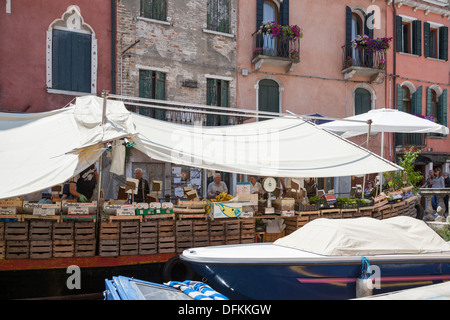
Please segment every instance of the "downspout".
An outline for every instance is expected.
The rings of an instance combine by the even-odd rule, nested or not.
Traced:
[[[393,59],[393,96],[394,97],[393,102],[392,109],[397,109],[397,97],[398,93],[396,89],[397,87],[397,73],[396,68],[397,46],[397,42],[396,23],[397,25],[396,13],[395,0],[392,1],[393,13],[393,17],[394,21],[393,26],[394,30],[393,31],[394,46]],[[394,144],[394,159],[395,161],[396,154],[395,147],[396,145],[395,140],[396,142],[396,138],[395,134],[392,134],[392,140],[394,141],[393,146]],[[390,157],[391,155],[391,147],[390,145],[389,152]]]
[[[111,84],[111,90],[113,94],[116,94],[116,0],[111,0],[111,77],[112,75]]]

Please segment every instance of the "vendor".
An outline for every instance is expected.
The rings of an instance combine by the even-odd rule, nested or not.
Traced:
[[[214,181],[209,184],[207,190],[207,197],[210,199],[214,198],[221,193],[224,192],[228,193],[228,189],[225,183],[221,181],[221,177],[220,173],[216,173],[214,179]]]
[[[78,198],[80,202],[88,202],[92,198],[94,189],[98,183],[98,173],[94,164],[93,164],[87,168],[77,175],[72,178],[69,182],[69,192],[74,198]]]
[[[364,197],[367,198],[371,198],[375,197],[376,193],[376,189],[374,188],[373,183],[372,181],[368,181],[367,186],[367,187],[364,191]]]
[[[262,195],[264,192],[262,186],[257,180],[255,176],[250,176],[249,180],[251,184],[251,194],[255,194]]]
[[[306,190],[308,198],[316,195],[317,194],[317,190],[315,180],[314,178],[306,178],[304,184],[304,186]]]
[[[134,201],[139,203],[142,202],[146,202],[146,195],[150,192],[149,185],[148,181],[142,177],[143,173],[141,168],[136,168],[134,174],[135,175],[135,179],[139,180],[138,186],[138,190],[137,194],[134,195]]]

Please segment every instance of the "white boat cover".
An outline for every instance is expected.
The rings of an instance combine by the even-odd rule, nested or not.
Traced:
[[[376,255],[385,254],[413,254],[450,252],[450,245],[445,241],[423,221],[405,216],[399,216],[381,220],[363,217],[352,219],[315,219],[293,233],[275,241],[274,245],[292,248],[327,256]]]
[[[107,105],[106,123],[102,125],[103,99],[95,96],[78,97],[75,104],[63,109],[37,114],[28,114],[0,113],[0,200],[46,189],[52,186],[63,183],[96,161],[105,149],[105,143],[125,137],[133,137],[137,149],[154,159],[172,163],[222,171],[278,177],[331,177],[355,175],[401,170],[399,166],[315,125],[296,118],[283,118],[235,126],[217,127],[200,127],[175,124],[157,120],[129,112],[121,101],[108,100]]]

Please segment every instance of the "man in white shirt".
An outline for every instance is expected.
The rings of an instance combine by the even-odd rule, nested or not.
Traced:
[[[223,192],[227,192],[228,194],[228,189],[225,183],[221,181],[221,175],[218,173],[217,172],[214,178],[214,181],[209,184],[208,187],[207,191],[208,195],[207,195],[210,199],[214,198],[218,195]]]
[[[264,191],[260,183],[258,182],[257,181],[255,176],[250,176],[249,180],[250,180],[251,185],[251,189],[250,193],[253,194],[257,194],[262,195]]]

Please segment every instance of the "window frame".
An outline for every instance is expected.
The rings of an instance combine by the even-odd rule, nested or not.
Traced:
[[[205,31],[209,31],[214,33],[223,34],[231,34],[231,0],[207,0],[207,15]],[[218,7],[216,11],[217,17],[217,21],[212,21],[211,12],[209,11],[213,9],[210,7],[216,3]],[[221,1],[225,1],[227,4],[226,16],[219,8]],[[226,30],[221,28],[221,23],[227,19],[227,26]],[[212,25],[213,22],[216,22],[216,25]]]
[[[166,23],[167,19],[167,0],[140,0],[139,14],[139,18],[157,22],[161,21]],[[161,6],[163,1],[164,5],[164,12],[159,12],[160,16],[156,16],[155,8],[154,3],[156,1],[162,1],[159,3]],[[150,16],[147,16],[145,10],[144,6],[144,2],[147,2],[151,8]],[[151,2],[151,4],[148,3]]]

